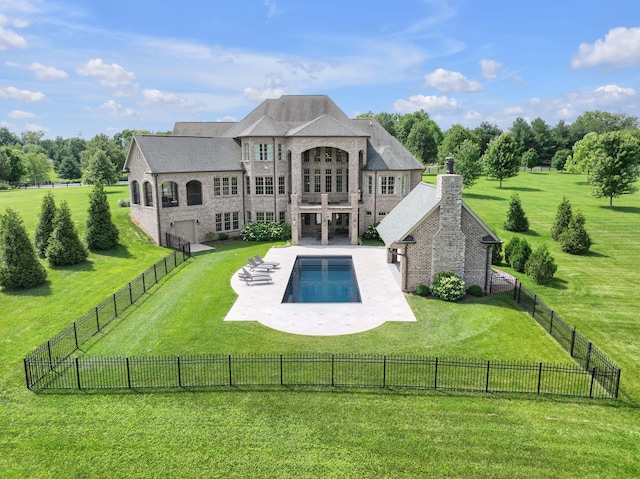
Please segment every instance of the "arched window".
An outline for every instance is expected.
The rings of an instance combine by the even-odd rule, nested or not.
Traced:
[[[179,206],[178,197],[178,185],[172,181],[162,182],[161,186],[162,208],[175,207]]]
[[[150,182],[144,182],[143,186],[144,192],[144,205],[147,206],[153,206],[153,195],[152,186]]]
[[[131,185],[131,192],[132,204],[140,204],[140,189],[139,184],[137,181],[133,181]]]
[[[192,180],[186,184],[187,196],[187,205],[202,205],[202,187],[201,182],[196,180]]]

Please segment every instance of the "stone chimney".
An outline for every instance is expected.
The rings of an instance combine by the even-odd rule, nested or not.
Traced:
[[[462,176],[453,173],[453,158],[447,158],[447,173],[437,176],[436,195],[439,200],[439,227],[433,238],[432,249],[432,259],[431,280],[438,273],[442,271],[452,271],[458,274],[464,281],[465,251],[465,242],[466,238],[462,230],[461,218],[462,214]]]

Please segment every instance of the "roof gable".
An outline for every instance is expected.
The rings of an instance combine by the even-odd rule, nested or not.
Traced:
[[[238,135],[238,137],[280,137],[285,135],[286,131],[284,127],[277,121],[267,116],[263,116]]]
[[[311,121],[291,130],[287,134],[287,136],[300,136],[311,137],[315,136],[334,137],[353,137],[362,136],[362,132],[357,132],[352,129],[349,124],[350,120],[346,121],[342,121],[325,114]]]

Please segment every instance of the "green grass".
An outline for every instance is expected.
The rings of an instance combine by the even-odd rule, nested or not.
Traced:
[[[48,286],[19,294],[0,292],[0,477],[111,477],[115,478],[158,477],[419,477],[544,478],[552,477],[611,478],[640,476],[640,413],[633,403],[639,400],[640,378],[637,365],[638,329],[633,322],[637,301],[630,282],[639,266],[637,195],[620,199],[615,221],[589,197],[579,178],[535,173],[508,180],[501,191],[494,182],[481,181],[465,199],[503,239],[509,239],[500,229],[513,187],[518,188],[524,207],[540,237],[530,236],[530,241],[544,241],[556,207],[563,191],[584,211],[597,255],[576,259],[552,250],[559,265],[558,278],[550,287],[527,286],[541,294],[543,299],[622,366],[624,401],[608,402],[539,399],[535,397],[355,390],[319,391],[304,389],[256,391],[250,389],[230,391],[137,393],[35,394],[24,388],[22,357],[166,254],[166,250],[151,245],[127,220],[128,209],[116,207],[117,198],[126,197],[126,187],[109,189],[112,210],[127,244],[114,255],[91,255],[87,266],[50,271]],[[403,348],[424,347],[426,355],[439,348],[457,356],[472,347],[509,354],[504,345],[485,344],[493,328],[516,327],[523,316],[506,305],[485,300],[453,306],[413,297],[409,301],[426,323],[452,331],[437,331],[437,338],[452,337],[450,346],[417,335],[424,324],[415,324],[414,336],[407,337],[400,324],[388,326],[385,339]],[[237,323],[236,332],[225,331],[219,336],[197,329],[190,338],[171,338],[171,329],[164,324],[168,350],[198,346],[202,352],[240,349],[256,341],[275,342],[272,349],[292,347],[288,338],[255,324]],[[41,194],[39,190],[0,192],[0,211],[9,204],[20,211],[30,231],[34,231]],[[149,311],[149,321],[162,321],[154,303],[179,308],[176,282],[164,282],[134,309]],[[57,203],[68,195],[75,222],[84,222],[89,188],[55,190]],[[200,294],[219,306],[209,309],[220,316],[232,299],[226,291],[211,291],[205,275],[199,284]],[[176,274],[197,278],[196,268],[224,249],[220,245],[213,254],[197,257]],[[343,338],[345,350],[349,341],[386,349],[373,332]],[[119,323],[105,336],[105,345],[138,318],[138,311]],[[141,330],[139,339],[130,341],[130,347],[161,352]],[[452,324],[424,317],[433,307]],[[512,319],[494,318],[493,312],[512,314]],[[463,321],[467,336],[455,338]],[[197,318],[201,325],[220,320],[213,318]],[[628,250],[616,252],[618,241],[626,243]],[[308,349],[313,341],[307,338],[298,345]],[[515,341],[513,355],[525,347]],[[185,301],[182,306],[197,311],[197,306]],[[261,254],[263,245],[250,249]]]

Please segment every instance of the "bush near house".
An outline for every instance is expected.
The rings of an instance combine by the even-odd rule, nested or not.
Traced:
[[[436,274],[433,284],[432,294],[442,300],[447,301],[456,301],[464,296],[465,292],[464,283],[456,273],[449,271],[444,271]]]
[[[493,245],[492,249],[492,253],[491,264],[494,265],[500,265],[502,262],[502,257],[503,247],[501,243],[498,243]]]
[[[243,241],[266,241],[291,240],[291,225],[287,223],[281,223],[271,222],[269,223],[247,223],[241,231],[240,236]]]
[[[484,292],[482,287],[478,285],[472,285],[467,289],[467,293],[473,296],[480,297],[484,295]]]
[[[416,294],[420,296],[428,296],[430,293],[430,288],[427,286],[423,284],[421,284],[416,287]]]
[[[366,231],[362,234],[362,238],[364,239],[373,240],[380,240],[380,237],[376,227],[381,223],[378,221],[368,227]]]
[[[525,273],[532,278],[539,284],[545,284],[549,282],[557,270],[557,266],[553,258],[545,245],[540,245],[531,255],[525,265]]]

